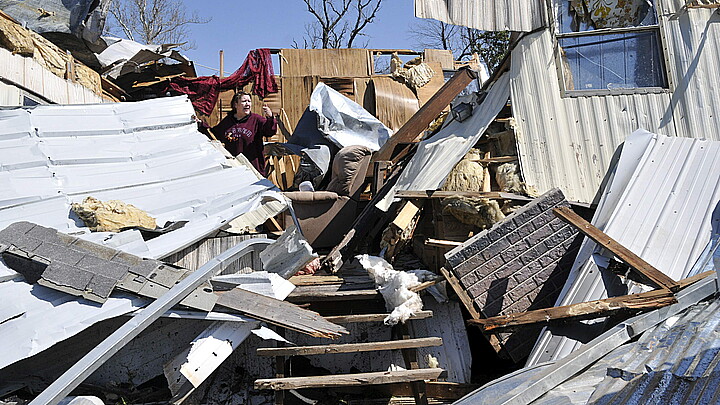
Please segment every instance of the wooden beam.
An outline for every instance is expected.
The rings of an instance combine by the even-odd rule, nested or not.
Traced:
[[[516,194],[503,192],[457,192],[453,191],[419,190],[399,190],[395,193],[397,198],[413,199],[428,198],[444,198],[458,196],[473,198],[503,199],[507,199],[523,201],[531,201],[532,198]]]
[[[241,289],[236,288],[229,291],[216,293],[219,297],[217,305],[232,309],[250,317],[315,337],[336,338],[349,333],[345,328],[329,322],[317,313],[299,307],[290,303]]]
[[[441,266],[440,271],[462,302],[470,314],[474,319],[479,319],[483,318],[479,310],[476,306],[472,299],[462,287],[459,280],[449,271]]]
[[[442,338],[436,337],[428,337],[424,338],[420,338],[401,340],[361,343],[320,345],[312,346],[290,347],[262,348],[258,348],[256,352],[258,356],[282,356],[305,355],[317,355],[343,353],[353,353],[392,350],[427,347],[436,347],[442,345]]]
[[[633,310],[649,310],[672,304],[676,302],[674,295],[667,289],[661,289],[643,293],[614,297],[582,303],[506,315],[484,319],[469,320],[468,324],[478,326],[486,332],[494,332],[505,331],[526,325],[535,324],[544,324],[557,320],[584,320],[609,316],[622,311]],[[716,272],[708,271],[682,280],[677,285],[682,289]]]
[[[293,377],[273,379],[260,379],[255,381],[255,389],[285,390],[307,388],[330,388],[398,383],[426,380],[429,379],[433,380],[440,377],[444,370],[439,368],[426,369],[362,373],[306,377]]]
[[[432,238],[428,238],[424,243],[425,246],[438,247],[449,248],[453,248],[459,246],[463,244],[463,242],[454,241],[437,239]]]
[[[332,284],[328,285],[306,286],[299,286],[287,297],[287,301],[294,302],[332,301],[357,300],[367,300],[382,299],[382,295],[375,289],[374,284],[371,288],[357,289],[350,289],[346,286],[341,284]]]
[[[462,68],[436,92],[395,134],[383,145],[379,151],[374,154],[373,161],[390,160],[397,145],[401,143],[408,143],[415,139],[420,133],[426,129],[429,125],[471,81],[477,79],[477,74],[470,69]]]
[[[330,316],[324,317],[328,321],[337,324],[359,323],[372,322],[383,322],[384,320],[389,314],[358,314],[354,315]],[[409,320],[427,319],[433,317],[433,312],[428,310],[423,310],[412,315]]]
[[[672,292],[666,289],[660,289],[643,293],[614,297],[564,306],[536,310],[482,319],[467,320],[468,324],[480,327],[485,332],[503,332],[523,326],[534,324],[546,324],[552,321],[561,320],[584,320],[610,316],[622,311],[633,310],[650,310],[673,304],[677,302]]]
[[[441,275],[442,276],[439,276],[433,280],[424,282],[416,286],[412,287],[408,289],[413,292],[418,292],[437,284],[443,281],[445,281],[445,277]]]
[[[518,160],[518,156],[504,156],[502,157],[481,158],[479,159],[469,159],[468,161],[481,163],[486,164],[492,164],[513,162]]]
[[[603,232],[598,229],[574,212],[568,207],[560,207],[553,210],[556,216],[562,220],[576,227],[581,232],[601,246],[607,249],[632,268],[638,272],[640,276],[648,281],[653,285],[660,288],[665,288],[675,292],[679,290],[679,285],[674,280],[657,269]]]

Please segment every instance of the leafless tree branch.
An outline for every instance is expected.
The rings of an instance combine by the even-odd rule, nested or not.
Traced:
[[[305,46],[327,48],[351,47],[355,44],[357,37],[364,35],[362,32],[368,24],[372,23],[381,7],[382,0],[303,0],[307,7],[309,13],[315,17],[315,21],[306,27],[306,37],[304,41]]]

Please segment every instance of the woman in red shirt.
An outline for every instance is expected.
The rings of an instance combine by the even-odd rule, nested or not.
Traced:
[[[232,111],[217,125],[210,130],[234,157],[242,153],[259,172],[264,176],[266,175],[263,151],[263,138],[273,136],[277,130],[277,123],[270,108],[264,104],[262,108],[264,117],[251,112],[252,101],[250,94],[243,92],[237,92],[233,97],[231,103]]]

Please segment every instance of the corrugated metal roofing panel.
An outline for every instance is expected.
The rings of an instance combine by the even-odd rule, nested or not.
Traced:
[[[419,18],[429,18],[455,25],[460,25],[487,31],[508,31],[528,32],[545,25],[545,3],[541,0],[415,0],[415,16]]]
[[[275,210],[282,210],[287,204],[269,180],[259,178],[251,167],[239,164],[232,168],[223,154],[198,132],[193,118],[194,110],[185,96],[131,103],[72,106],[41,106],[30,109],[0,110],[0,127],[0,186],[4,191],[0,200],[0,229],[19,220],[30,221],[68,233],[86,233],[78,236],[141,256],[160,258],[189,245],[221,227],[240,215],[258,211],[275,202]],[[145,301],[125,298],[112,298],[102,306],[37,285],[8,281],[0,283],[0,296],[12,298],[17,307],[1,314],[4,319],[23,312],[22,317],[0,322],[0,338],[9,346],[19,348],[0,355],[0,367],[36,353],[100,320],[134,310]],[[117,199],[134,205],[148,212],[161,225],[168,221],[189,221],[183,227],[144,242],[136,230],[117,233],[88,233],[86,227],[70,212],[70,203],[82,201],[88,195],[104,200]],[[14,275],[0,260],[0,278]],[[37,336],[37,324],[43,324],[41,336]]]
[[[713,236],[720,228],[720,142],[695,139],[668,137],[639,131],[628,138],[613,178],[603,196],[592,223],[611,237],[675,280],[687,277]],[[628,287],[631,293],[640,291],[634,284],[623,285],[616,276],[606,274],[595,264],[608,260],[613,255],[601,252],[591,260],[596,244],[586,239],[558,301],[560,306],[624,294]],[[537,364],[544,361],[561,358],[572,352],[580,345],[579,341],[560,335],[554,336],[546,330],[538,341],[527,364]]]
[[[594,364],[591,368],[548,392],[535,403],[559,403],[571,399],[570,403],[630,404],[717,403],[717,386],[720,361],[720,303],[717,299],[711,302],[700,303],[678,316],[671,317],[643,335],[637,342],[619,347]]]

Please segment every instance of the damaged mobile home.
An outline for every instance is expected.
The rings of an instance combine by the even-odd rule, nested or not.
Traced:
[[[29,24],[36,11],[2,1],[2,105],[27,107],[0,110],[0,178],[6,186],[0,201],[0,335],[7,348],[0,355],[0,399],[8,403],[353,403],[705,403],[717,401],[717,303],[720,262],[720,139],[717,134],[715,67],[718,53],[717,2],[554,0],[511,1],[415,0],[415,16],[490,31],[512,31],[508,56],[488,79],[471,66],[461,67],[447,50],[257,49],[229,76],[196,77],[192,63],[169,45],[147,45],[99,36],[107,2],[77,2],[79,21],[63,2],[45,8],[49,19]],[[241,155],[234,157],[198,129],[218,123],[237,90],[252,92],[254,110],[266,103],[278,114],[279,132],[265,146],[267,179]],[[389,57],[390,73],[376,73],[376,61]]]

